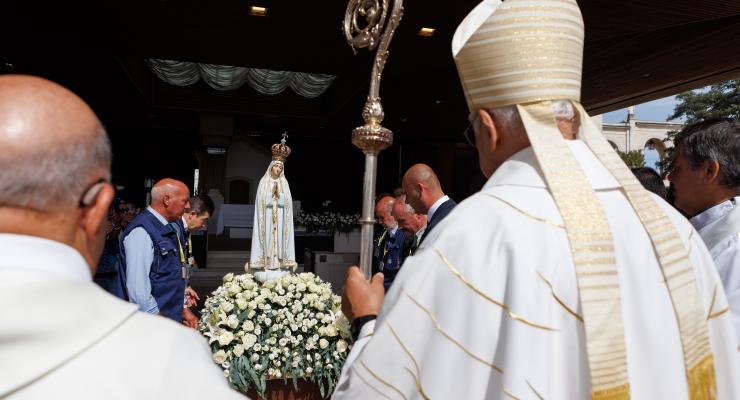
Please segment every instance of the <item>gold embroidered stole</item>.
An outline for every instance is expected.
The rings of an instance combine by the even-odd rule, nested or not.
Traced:
[[[549,100],[517,107],[537,159],[543,171],[546,182],[562,217],[570,245],[576,272],[587,342],[587,350],[591,375],[592,398],[629,399],[629,384],[620,294],[612,236],[606,215],[589,181],[557,128]]]
[[[684,355],[684,360],[689,386],[690,399],[707,399],[715,397],[715,377],[707,323],[688,251],[672,222],[650,194],[627,167],[601,133],[580,104],[573,102],[581,117],[581,123],[584,141],[601,162],[619,182],[626,196],[646,230],[654,248],[676,313]]]

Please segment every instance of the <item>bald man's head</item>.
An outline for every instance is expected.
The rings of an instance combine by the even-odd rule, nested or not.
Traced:
[[[427,164],[415,164],[407,170],[403,178],[403,188],[406,195],[406,200],[418,213],[427,214],[430,207],[440,198],[444,195],[439,181],[433,170]]]
[[[104,243],[109,205],[114,195],[114,188],[104,181],[110,181],[111,149],[107,136],[99,120],[85,102],[68,90],[48,80],[29,76],[5,75],[0,78],[0,231],[40,237],[63,243],[77,249],[94,273]]]
[[[14,75],[0,76],[0,149],[0,206],[27,208],[43,211],[77,205],[85,189],[99,179],[109,180],[111,159],[110,144],[99,120],[87,104],[72,92],[52,82],[37,77]]]
[[[189,188],[183,182],[169,178],[164,178],[159,181],[152,187],[151,194],[151,207],[153,208],[170,222],[173,222],[181,218],[185,210],[190,207],[189,202],[190,195]]]
[[[379,223],[383,225],[390,230],[394,229],[398,225],[392,215],[392,210],[395,199],[391,196],[387,195],[380,198],[376,204],[375,211],[376,218],[377,218]]]

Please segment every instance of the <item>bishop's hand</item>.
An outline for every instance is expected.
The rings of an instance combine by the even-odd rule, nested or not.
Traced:
[[[360,269],[356,265],[347,269],[347,275],[344,288],[343,289],[342,310],[345,316],[351,321],[359,317],[371,315],[377,315],[380,311],[385,293],[383,284],[384,278],[383,273],[377,273],[370,280],[366,279]]]

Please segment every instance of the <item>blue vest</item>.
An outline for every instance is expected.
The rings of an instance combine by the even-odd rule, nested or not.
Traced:
[[[125,249],[122,242],[134,228],[141,227],[148,233],[153,243],[153,260],[149,275],[151,286],[152,295],[157,303],[160,314],[172,319],[179,323],[182,319],[182,313],[184,302],[185,281],[182,276],[182,269],[177,238],[177,234],[173,228],[168,225],[163,225],[150,211],[146,210],[135,217],[122,234],[120,240],[120,253],[122,266],[125,270],[126,262]]]

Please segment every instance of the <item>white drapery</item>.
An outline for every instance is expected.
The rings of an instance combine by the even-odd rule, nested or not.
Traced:
[[[308,98],[315,98],[324,93],[337,77],[333,75],[272,70],[179,61],[158,59],[147,59],[147,64],[152,72],[163,81],[176,86],[186,86],[191,85],[202,79],[212,88],[222,91],[235,90],[247,83],[255,90],[262,94],[271,95],[279,94],[288,87],[301,96]]]

